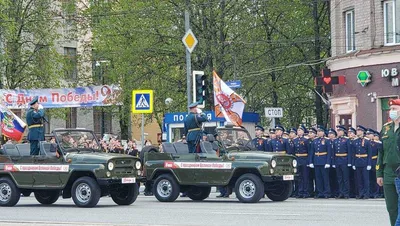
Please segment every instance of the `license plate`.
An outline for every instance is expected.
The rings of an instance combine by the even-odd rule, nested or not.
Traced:
[[[294,175],[283,175],[283,180],[285,181],[290,180],[294,180]]]
[[[136,178],[132,177],[134,178],[122,178],[122,184],[128,184],[135,183],[136,182]]]

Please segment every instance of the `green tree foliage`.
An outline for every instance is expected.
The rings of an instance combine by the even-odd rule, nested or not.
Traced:
[[[242,80],[243,87],[237,91],[247,100],[246,110],[264,114],[264,107],[284,107],[285,115],[281,122],[287,126],[296,126],[301,123],[312,123],[315,117],[318,123],[327,123],[327,117],[323,118],[323,105],[315,95],[313,81],[323,66],[324,59],[329,56],[329,1],[301,0],[286,1],[274,0],[193,0],[189,1],[185,0],[121,0],[117,1],[92,1],[90,6],[81,12],[81,16],[87,19],[83,26],[90,27],[93,37],[87,48],[96,50],[91,60],[106,60],[111,63],[104,75],[108,82],[119,83],[124,91],[122,96],[124,105],[117,107],[123,134],[127,133],[131,100],[130,91],[136,89],[155,89],[155,117],[161,126],[162,115],[168,111],[186,111],[186,93],[185,50],[181,40],[185,32],[184,25],[184,10],[189,9],[191,28],[200,42],[192,54],[192,70],[204,70],[208,78],[208,99],[206,109],[212,109],[213,105],[211,72],[215,69],[224,81],[235,79]],[[168,107],[163,102],[168,96],[174,100]],[[268,123],[267,119],[263,119],[263,123]]]

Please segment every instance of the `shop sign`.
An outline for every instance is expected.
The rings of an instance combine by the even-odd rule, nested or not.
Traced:
[[[399,86],[399,78],[395,76],[399,75],[398,74],[398,69],[396,68],[392,68],[390,69],[382,69],[381,72],[381,76],[384,78],[389,78],[393,87],[395,87]]]
[[[360,71],[357,76],[358,80],[357,82],[360,83],[364,88],[370,81],[371,83],[370,77],[371,79],[371,76],[369,72],[367,71]]]

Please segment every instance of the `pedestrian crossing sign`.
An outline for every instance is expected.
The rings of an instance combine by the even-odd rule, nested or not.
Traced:
[[[132,93],[132,113],[153,113],[153,90],[133,90]]]

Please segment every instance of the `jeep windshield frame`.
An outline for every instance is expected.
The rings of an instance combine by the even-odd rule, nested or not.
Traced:
[[[56,129],[52,132],[57,144],[57,145],[62,151],[62,153],[75,152],[102,152],[101,147],[99,142],[95,134],[91,130],[81,129]]]
[[[252,139],[250,135],[246,129],[235,127],[222,127],[215,130],[217,131],[219,138],[219,140],[225,148],[226,150],[243,148],[246,150],[251,151],[249,150],[254,150],[255,148],[252,143]]]

